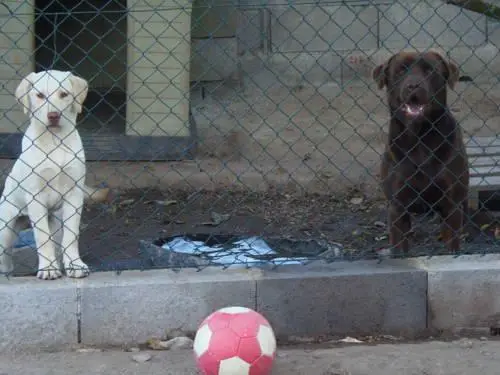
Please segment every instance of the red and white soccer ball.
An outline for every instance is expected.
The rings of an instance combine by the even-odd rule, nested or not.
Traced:
[[[204,320],[199,327],[194,340],[194,352],[198,367],[204,375],[266,375],[270,374],[276,351],[276,339],[272,328],[268,321],[260,314],[249,308],[236,307],[228,307],[215,311]]]

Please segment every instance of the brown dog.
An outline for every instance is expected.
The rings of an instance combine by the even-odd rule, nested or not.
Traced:
[[[457,251],[460,247],[460,237],[467,211],[469,176],[467,157],[460,127],[450,112],[447,105],[447,85],[453,88],[459,77],[457,65],[447,61],[436,51],[422,52],[401,52],[393,56],[386,62],[373,70],[373,78],[377,83],[380,90],[386,87],[390,118],[388,140],[381,164],[381,174],[383,191],[389,202],[388,221],[391,245],[406,253],[409,248],[408,235],[411,228],[410,213],[425,213],[431,210],[440,214],[442,220],[441,237],[451,251]]]

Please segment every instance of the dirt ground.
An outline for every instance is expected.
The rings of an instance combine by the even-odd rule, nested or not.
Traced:
[[[342,88],[332,84],[317,88],[299,84],[291,90],[279,84],[275,78],[263,75],[246,82],[244,87],[208,85],[204,97],[193,92],[192,100],[200,138],[200,153],[196,160],[165,163],[89,163],[88,184],[107,183],[114,191],[114,200],[111,204],[86,207],[82,224],[81,251],[85,259],[96,269],[137,267],[139,241],[187,233],[237,234],[291,237],[297,239],[323,239],[340,245],[344,257],[354,259],[378,256],[387,247],[386,212],[377,181],[379,157],[383,144],[387,113],[382,92],[376,90],[373,84],[359,81]],[[467,134],[486,136],[500,132],[500,86],[461,82],[449,96],[449,104]],[[464,240],[464,252],[496,251],[500,245],[495,238],[496,219],[487,213],[481,212],[472,214]],[[437,220],[422,217],[415,220],[412,254],[440,254],[444,248],[437,240]],[[205,225],[214,213],[228,216],[228,220],[216,225]],[[4,168],[10,168],[11,161],[3,161]]]
[[[316,183],[327,182],[320,188],[336,192],[344,190],[350,186],[366,185],[371,186],[376,182],[380,154],[383,148],[388,117],[385,101],[385,93],[377,89],[372,82],[357,80],[342,87],[331,82],[319,87],[299,83],[291,89],[280,84],[276,78],[263,73],[263,76],[256,76],[247,79],[243,88],[215,83],[206,87],[204,99],[200,93],[192,95],[193,108],[201,141],[200,150],[203,155],[221,160],[239,160],[242,164],[241,170],[234,165],[231,170],[237,175],[242,172],[247,164],[268,174],[287,175],[292,180],[297,176],[301,178],[300,182]],[[473,82],[459,82],[454,90],[449,90],[449,105],[463,128],[466,136],[492,136],[500,132],[500,86],[496,84],[485,84],[477,85]]]
[[[136,268],[139,257],[139,240],[155,240],[163,237],[187,234],[203,234],[258,235],[267,238],[283,237],[298,240],[319,239],[340,245],[343,259],[370,259],[381,256],[388,245],[385,203],[381,200],[366,198],[361,192],[354,190],[343,196],[312,194],[298,196],[282,192],[252,193],[221,191],[167,191],[135,189],[116,194],[113,204],[88,206],[84,213],[80,244],[82,256],[97,270]],[[485,211],[471,212],[464,240],[464,253],[470,253],[498,251],[500,243],[494,238],[498,220],[491,214]],[[446,253],[443,244],[437,240],[439,227],[437,217],[415,217],[412,255],[428,255]],[[226,218],[219,223],[213,219],[214,214]],[[312,251],[305,255],[317,258],[320,249],[316,252]]]
[[[496,341],[462,339],[451,342],[442,342],[436,341],[413,344],[398,343],[394,344],[348,346],[318,349],[313,347],[289,348],[279,348],[271,375],[451,375],[474,374],[497,375],[500,364],[500,343]],[[39,354],[18,353],[14,355],[2,354],[0,358],[0,373],[5,374],[44,375],[82,374],[131,375],[154,374],[177,375],[198,375],[191,350],[149,352],[151,359],[142,363],[135,362],[132,357],[138,354],[120,351],[43,353]]]
[[[147,187],[218,190],[223,189],[253,191],[266,191],[270,188],[293,189],[301,193],[342,194],[355,187],[363,190],[365,194],[377,194],[378,169],[388,118],[384,95],[372,82],[357,80],[342,87],[331,82],[319,87],[298,83],[294,88],[284,87],[272,73],[265,72],[247,78],[243,86],[217,83],[207,84],[203,96],[200,89],[193,89],[191,96],[192,108],[197,127],[199,143],[195,160],[135,163],[121,162],[89,162],[89,183],[107,182],[111,186],[121,188],[143,188]],[[500,84],[476,84],[472,82],[459,82],[454,90],[449,92],[449,104],[464,130],[466,136],[491,136],[500,133]]]
[[[238,234],[272,236],[287,236],[297,239],[323,239],[341,245],[343,256],[352,259],[376,257],[387,247],[386,212],[377,184],[379,156],[383,146],[387,116],[383,92],[377,91],[373,84],[359,81],[343,88],[330,84],[320,88],[299,85],[292,90],[265,76],[246,81],[244,87],[213,84],[206,87],[205,96],[192,94],[193,105],[201,142],[199,159],[192,162],[118,166],[106,163],[91,167],[95,182],[105,181],[113,187],[137,187],[130,190],[116,189],[116,201],[111,205],[90,207],[85,214],[81,243],[85,258],[98,269],[121,260],[123,266],[138,256],[138,241],[186,233]],[[449,104],[467,135],[491,136],[500,132],[500,85],[476,85],[472,82],[461,82],[449,95]],[[484,212],[476,212],[471,215],[464,239],[464,252],[495,251],[499,245],[495,239],[496,219]],[[437,240],[438,220],[421,217],[415,220],[412,254],[438,254],[444,251],[442,244]],[[214,213],[230,216],[228,220],[216,226],[204,225]],[[165,206],[151,201],[169,202]]]

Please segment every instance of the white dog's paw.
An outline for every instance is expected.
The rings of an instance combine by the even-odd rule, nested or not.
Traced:
[[[65,268],[66,274],[68,277],[75,278],[82,278],[88,276],[90,272],[89,268],[81,259],[77,259],[69,262],[65,264]]]
[[[39,279],[48,280],[52,280],[60,278],[62,274],[61,270],[52,266],[49,266],[49,267],[41,269],[38,271],[37,276]]]
[[[59,264],[56,260],[50,260],[44,257],[40,257],[39,261],[37,277],[44,280],[52,280],[60,278],[62,274]]]

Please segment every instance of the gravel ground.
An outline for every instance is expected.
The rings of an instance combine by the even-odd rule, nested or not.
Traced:
[[[454,342],[441,342],[435,341],[416,344],[386,344],[370,346],[360,344],[356,346],[317,349],[313,347],[289,348],[279,348],[272,375],[447,375],[472,374],[497,375],[500,364],[500,342],[462,339]],[[191,350],[149,352],[152,358],[143,363],[135,363],[132,357],[138,354],[119,351],[87,352],[70,352],[31,354],[0,355],[0,374],[46,375],[73,374],[140,375],[145,374],[198,375]]]
[[[380,255],[380,250],[387,248],[386,210],[384,200],[363,196],[359,191],[353,190],[344,196],[308,195],[297,195],[280,192],[261,193],[225,192],[197,192],[145,190],[127,190],[116,194],[112,204],[90,206],[85,209],[80,244],[84,259],[96,269],[108,269],[112,267],[138,267],[132,261],[139,258],[139,240],[149,241],[176,235],[193,234],[260,235],[266,238],[288,238],[301,240],[318,239],[338,244],[345,259],[373,258]],[[498,220],[490,213],[478,211],[471,214],[464,239],[464,252],[471,253],[481,251],[498,251],[500,243],[494,238]],[[415,217],[412,255],[445,253],[443,245],[437,238],[439,227],[437,217]],[[317,251],[309,249],[307,255],[317,255]]]

